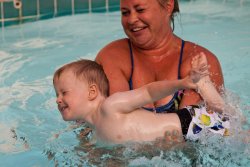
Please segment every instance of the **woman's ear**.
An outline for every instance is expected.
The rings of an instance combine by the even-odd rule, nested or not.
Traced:
[[[165,8],[166,8],[169,16],[171,16],[173,12],[175,4],[175,0],[168,0],[165,4]]]
[[[88,98],[90,101],[94,100],[98,95],[98,89],[96,84],[93,84],[89,85],[89,87],[88,92],[89,90]]]

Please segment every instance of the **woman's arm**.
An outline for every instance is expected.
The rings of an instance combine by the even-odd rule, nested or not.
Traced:
[[[219,112],[222,112],[224,109],[225,103],[224,101],[216,89],[209,76],[208,75],[203,77],[197,82],[197,87],[198,92],[201,96],[206,104],[208,105],[209,109]],[[206,56],[203,52],[200,54],[200,58],[198,61],[193,59],[195,59],[198,57],[195,57],[193,58],[192,69],[197,69],[195,68],[199,65],[197,64],[206,64],[207,66],[207,61]],[[209,75],[209,72],[207,68],[207,72]]]
[[[98,54],[96,57],[95,61],[102,66],[109,81],[109,85],[110,95],[116,92],[127,91],[129,90],[129,85],[128,81],[130,76],[131,70],[131,64],[129,54],[129,50],[128,46],[127,39],[122,39],[113,42],[104,47]]]
[[[199,46],[196,46],[196,51],[194,51],[194,46],[191,44],[190,43],[188,48],[187,46],[187,51],[185,50],[187,52],[191,52],[190,55],[195,55],[198,53],[203,52],[206,56],[209,68],[209,77],[214,87],[215,85],[216,90],[221,93],[223,90],[224,85],[224,81],[222,72],[220,64],[216,56],[206,49]],[[183,96],[181,101],[180,108],[184,108],[185,106],[198,104],[203,100],[199,94],[194,90],[185,90],[184,92],[184,96]],[[192,56],[188,56],[187,60],[182,64],[182,72],[181,76],[184,77],[188,75],[191,69],[191,66]],[[188,51],[191,50],[193,51]]]

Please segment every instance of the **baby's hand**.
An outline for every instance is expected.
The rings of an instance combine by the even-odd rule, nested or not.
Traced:
[[[193,58],[191,64],[192,69],[191,67],[190,77],[194,83],[196,83],[203,77],[209,75],[207,60],[207,59],[204,53],[202,52],[200,53],[194,57]]]

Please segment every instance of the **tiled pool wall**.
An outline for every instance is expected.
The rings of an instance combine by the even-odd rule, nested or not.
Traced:
[[[31,21],[59,16],[65,15],[82,13],[97,12],[102,12],[115,11],[119,10],[120,0],[0,0],[0,27]]]

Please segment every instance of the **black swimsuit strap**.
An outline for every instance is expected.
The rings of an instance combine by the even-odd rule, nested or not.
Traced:
[[[133,56],[132,45],[129,39],[128,40],[129,48],[130,52],[131,64],[131,74],[129,80],[129,89],[132,90],[133,90],[133,84],[132,80],[134,68],[134,61]]]
[[[131,41],[128,39],[129,48],[131,61],[131,74],[129,80],[129,87],[131,91],[133,88],[133,84],[132,80],[134,68],[134,61],[132,47]],[[185,42],[183,39],[182,41],[180,55],[178,67],[178,79],[181,79],[181,70],[180,70],[181,68],[183,53]]]
[[[180,75],[181,71],[181,69],[180,71],[182,62],[183,53],[185,42],[186,41],[182,40],[181,48],[179,61],[178,68],[178,79],[181,79],[181,73]]]
[[[173,96],[171,100],[166,104],[162,106],[155,108],[151,108],[141,107],[143,108],[150,111],[162,112],[166,112],[165,111],[170,109],[173,106],[175,106],[174,102],[177,98],[178,100],[176,101],[180,101],[182,99],[178,99],[178,97],[179,91],[177,91]],[[133,90],[133,82],[132,80],[134,68],[134,59],[133,54],[131,41],[128,38],[128,43],[130,52],[131,64],[131,74],[129,80],[129,89],[132,90]],[[185,42],[183,39],[182,41],[180,53],[178,68],[178,79],[181,79],[181,67],[183,55],[184,48]]]

